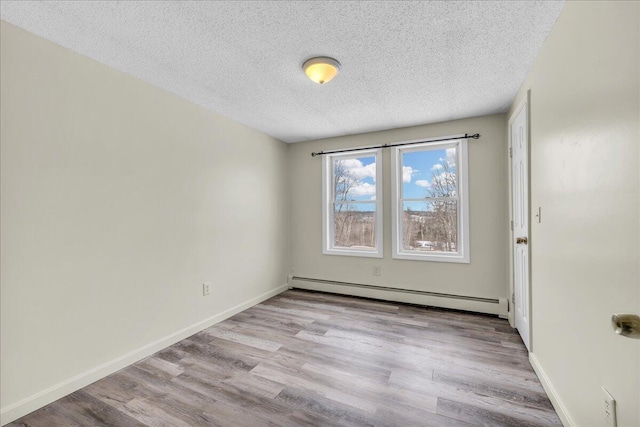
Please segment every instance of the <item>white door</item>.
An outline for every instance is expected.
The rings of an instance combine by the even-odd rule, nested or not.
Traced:
[[[512,156],[511,160],[512,174],[513,257],[515,325],[526,346],[530,351],[530,307],[529,274],[529,248],[528,244],[529,216],[528,149],[527,104],[524,104],[510,125]]]

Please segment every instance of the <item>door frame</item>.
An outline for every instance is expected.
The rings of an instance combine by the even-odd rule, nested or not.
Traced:
[[[528,204],[528,220],[529,240],[528,257],[529,261],[528,270],[528,282],[529,280],[528,293],[529,333],[529,352],[533,354],[533,332],[532,293],[533,282],[532,273],[532,241],[531,237],[532,231],[531,181],[531,90],[526,91],[526,95],[517,105],[513,112],[509,117],[507,126],[508,148],[507,158],[509,175],[508,184],[509,238],[508,242],[509,252],[509,292],[508,296],[509,304],[509,310],[508,319],[511,326],[515,329],[515,310],[514,299],[515,295],[514,282],[514,251],[513,244],[515,237],[513,227],[513,190],[512,159],[511,155],[512,143],[511,126],[523,107],[527,107],[526,119],[527,127],[527,174],[528,178],[527,182],[528,186],[527,190]]]

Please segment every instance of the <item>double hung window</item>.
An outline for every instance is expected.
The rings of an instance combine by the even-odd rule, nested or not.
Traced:
[[[413,143],[391,147],[391,197],[388,202],[391,206],[392,257],[398,259],[445,262],[469,263],[469,217],[467,139],[461,138],[438,142]],[[382,148],[338,153],[331,153],[323,155],[323,254],[372,257],[383,258]]]
[[[399,259],[469,263],[469,229],[467,167],[467,139],[461,139],[438,143],[430,143],[411,145],[392,148],[392,257]]]
[[[382,173],[380,148],[360,151],[325,155],[323,161],[323,253],[327,254],[372,257],[382,257],[382,190],[381,177]]]

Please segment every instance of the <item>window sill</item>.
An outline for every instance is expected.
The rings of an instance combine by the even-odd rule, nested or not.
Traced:
[[[322,253],[325,255],[351,256],[356,257],[379,258],[383,258],[383,254],[379,251],[354,250],[352,249],[324,249]]]
[[[451,254],[451,255],[443,253],[431,254],[423,254],[404,252],[394,253],[393,256],[394,259],[412,260],[417,261],[439,262],[462,263],[470,263],[469,255],[455,254]]]

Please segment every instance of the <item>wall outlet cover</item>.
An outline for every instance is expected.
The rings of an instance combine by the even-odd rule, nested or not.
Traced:
[[[603,426],[608,427],[617,427],[616,412],[616,402],[612,395],[602,386],[604,405],[604,422]]]

